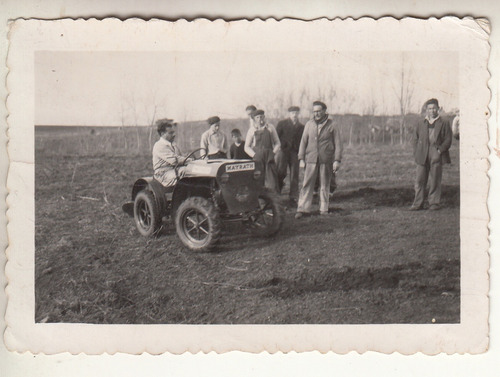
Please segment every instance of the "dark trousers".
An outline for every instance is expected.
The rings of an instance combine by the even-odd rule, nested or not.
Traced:
[[[282,190],[284,185],[284,181],[287,175],[287,170],[290,169],[290,186],[289,197],[297,200],[299,195],[299,162],[297,154],[293,151],[289,150],[287,151],[281,151],[277,154],[276,158],[276,162],[278,173],[278,187],[280,194]]]
[[[278,177],[276,165],[274,161],[272,161],[265,164],[265,187],[270,189],[274,191],[277,191],[278,185]]]

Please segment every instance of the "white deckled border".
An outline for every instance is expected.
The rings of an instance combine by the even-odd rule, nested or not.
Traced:
[[[309,22],[291,20],[239,21],[228,23],[222,20],[212,21],[201,19],[191,22],[181,20],[174,23],[157,20],[147,21],[132,19],[123,22],[117,19],[95,20],[61,20],[57,21],[19,20],[11,23],[7,83],[10,94],[7,101],[8,111],[10,168],[7,185],[9,190],[8,231],[10,243],[6,269],[8,302],[6,320],[5,342],[10,350],[50,354],[62,352],[96,354],[122,352],[137,354],[143,353],[223,352],[238,350],[253,352],[330,351],[340,353],[369,351],[434,354],[439,353],[483,353],[488,347],[488,214],[486,204],[488,189],[488,142],[487,126],[489,98],[487,62],[489,50],[488,34],[475,20],[446,17],[439,20],[434,18],[428,20],[383,18],[379,20],[367,18],[330,21],[326,19]],[[34,324],[34,52],[38,50],[71,51],[246,51],[405,50],[417,51],[442,50],[460,51],[461,166],[461,324],[402,325],[110,325],[70,324]],[[292,44],[289,35],[295,35]]]

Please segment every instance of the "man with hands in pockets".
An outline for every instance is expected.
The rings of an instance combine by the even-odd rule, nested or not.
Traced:
[[[413,148],[415,161],[417,166],[415,184],[415,198],[410,210],[413,211],[424,209],[424,199],[427,183],[429,183],[428,201],[430,206],[429,210],[438,210],[442,207],[440,203],[441,195],[442,164],[451,162],[449,151],[452,141],[452,131],[448,120],[442,118],[439,114],[439,104],[437,99],[433,98],[427,101],[424,105],[426,116],[416,126],[414,130],[413,141]]]

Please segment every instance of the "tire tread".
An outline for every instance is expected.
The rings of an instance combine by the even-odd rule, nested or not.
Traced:
[[[191,250],[200,251],[207,251],[212,250],[219,240],[221,235],[221,222],[218,211],[214,205],[210,201],[203,197],[195,196],[187,199],[179,206],[176,212],[175,219],[176,231],[183,244]],[[184,235],[181,229],[180,230],[182,213],[190,208],[202,209],[208,216],[211,229],[210,237],[207,243],[201,246],[193,245]]]

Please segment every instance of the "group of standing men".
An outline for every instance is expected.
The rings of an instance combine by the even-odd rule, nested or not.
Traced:
[[[335,174],[339,169],[342,157],[342,143],[338,127],[328,115],[326,105],[320,101],[314,101],[312,109],[312,118],[304,125],[299,122],[300,107],[292,106],[288,109],[289,117],[279,122],[276,128],[267,122],[264,111],[251,105],[246,108],[251,123],[244,142],[240,130],[234,128],[231,132],[233,143],[229,148],[225,135],[220,130],[220,118],[215,116],[208,119],[209,129],[201,135],[200,147],[205,151],[205,158],[210,159],[227,158],[228,152],[233,159],[252,159],[259,164],[265,178],[265,186],[281,194],[288,169],[290,173],[290,183],[289,198],[292,203],[297,205],[296,219],[300,218],[311,212],[312,203],[315,187],[319,187],[320,215],[328,215],[330,193],[335,184]],[[448,149],[451,145],[452,132],[448,121],[440,118],[438,100],[432,99],[425,103],[426,117],[416,125],[413,139],[414,155],[417,166],[415,185],[415,197],[411,210],[423,209],[425,188],[428,182],[430,187],[428,197],[431,211],[440,208],[442,164],[450,162]],[[153,148],[154,177],[166,186],[173,185],[183,174],[183,168],[173,169],[182,156],[174,141],[175,137],[175,123],[167,118],[157,122],[160,139]],[[302,186],[299,193],[299,167],[305,168]]]
[[[241,133],[237,128],[232,131],[233,144],[231,148],[231,158],[250,158],[258,163],[263,172],[266,187],[281,194],[288,171],[290,172],[290,182],[289,199],[292,204],[297,206],[296,218],[300,218],[311,211],[312,203],[315,187],[319,186],[320,210],[321,215],[328,215],[329,199],[331,183],[340,165],[342,153],[342,145],[338,129],[327,113],[327,106],[322,102],[316,100],[313,104],[313,118],[304,125],[299,122],[300,107],[294,106],[288,108],[289,117],[279,122],[276,127],[267,122],[264,111],[250,105],[245,109],[250,119],[250,125],[244,143],[241,139]],[[208,120],[210,127],[201,137],[200,147],[205,150],[208,159],[227,157],[228,145],[223,134],[219,132],[220,118],[211,116]],[[299,166],[305,167],[302,187],[299,194]],[[236,156],[239,148],[240,155]]]
[[[229,152],[232,159],[252,159],[258,163],[265,178],[265,187],[281,194],[288,171],[290,172],[290,182],[289,199],[292,204],[297,206],[296,218],[300,218],[305,214],[311,212],[312,203],[315,187],[319,186],[320,214],[328,214],[329,197],[331,184],[340,165],[342,153],[342,145],[338,129],[327,113],[327,107],[322,101],[314,101],[312,110],[313,118],[304,125],[299,122],[300,107],[292,106],[288,109],[289,117],[279,122],[276,128],[267,122],[264,111],[251,105],[245,109],[251,121],[244,142],[240,130],[234,128],[231,133],[233,143],[230,147],[226,138],[220,130],[220,118],[216,116],[210,117],[207,121],[210,128],[202,134],[199,147],[205,151],[205,158],[210,159],[227,158]],[[179,167],[174,174],[173,167],[182,156],[175,142],[175,124],[169,119],[157,121],[157,126],[160,139],[153,148],[154,177],[166,186],[175,184],[175,179],[182,177],[184,170]],[[305,168],[302,187],[299,193],[299,166]]]
[[[290,183],[289,198],[292,203],[297,205],[296,218],[300,218],[311,211],[312,203],[315,187],[319,186],[320,210],[320,215],[327,215],[328,211],[331,182],[340,166],[342,155],[342,143],[338,128],[327,113],[327,107],[322,101],[314,101],[312,110],[313,118],[307,122],[305,126],[299,122],[300,107],[292,106],[288,109],[289,117],[279,122],[276,128],[266,122],[264,111],[256,109],[252,104],[246,109],[250,119],[250,126],[246,139],[245,150],[255,161],[259,162],[265,171],[265,186],[281,194],[288,169],[290,172]],[[299,194],[299,167],[305,168],[302,187]]]

